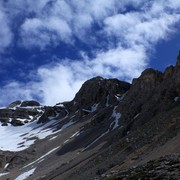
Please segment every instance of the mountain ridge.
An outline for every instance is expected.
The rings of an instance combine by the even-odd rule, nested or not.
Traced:
[[[56,179],[104,179],[113,178],[128,179],[127,172],[132,178],[136,178],[137,174],[140,179],[147,177],[152,169],[154,177],[150,176],[151,179],[160,178],[163,172],[162,168],[160,174],[154,167],[161,168],[161,163],[165,166],[164,162],[168,163],[172,161],[172,165],[179,167],[180,139],[180,60],[180,53],[179,52],[176,65],[167,67],[164,72],[162,72],[149,68],[142,72],[139,78],[133,79],[132,84],[115,79],[105,79],[101,77],[95,77],[85,82],[77,93],[72,101],[59,103],[54,106],[43,106],[35,101],[15,101],[5,108],[0,108],[0,121],[2,126],[0,126],[0,140],[7,139],[7,143],[0,144],[0,167],[1,171],[0,175],[1,179],[10,179],[21,178],[24,173],[27,179],[41,179],[45,180]],[[164,171],[167,176],[163,176],[164,179],[172,178],[178,179],[180,175],[175,167],[171,173]],[[147,172],[142,168],[149,167],[149,161],[154,161],[152,166]],[[132,171],[132,167],[137,167]],[[10,141],[12,146],[8,145]],[[139,171],[143,172],[142,175]]]

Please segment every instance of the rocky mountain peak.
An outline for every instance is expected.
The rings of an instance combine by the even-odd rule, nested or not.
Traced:
[[[139,78],[135,79],[134,78],[132,84],[135,85],[137,83],[140,88],[142,88],[142,89],[147,87],[150,86],[152,86],[150,87],[157,85],[155,84],[161,81],[162,81],[162,77],[163,73],[157,70],[151,69],[153,68],[149,68],[145,70],[141,73],[141,74]]]
[[[126,82],[121,81],[117,79],[105,79],[101,77],[98,76],[98,77],[93,78],[85,82],[80,89],[71,103],[72,104],[73,102],[74,106],[73,108],[80,109],[84,108],[89,109],[96,104],[97,106],[97,103],[100,107],[104,107],[114,103],[119,98],[130,88],[130,84]]]
[[[144,79],[149,78],[155,78],[160,76],[163,74],[161,72],[152,68],[147,68],[149,69],[144,70],[141,74],[140,78]]]

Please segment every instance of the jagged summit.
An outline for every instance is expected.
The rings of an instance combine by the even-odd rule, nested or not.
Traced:
[[[166,175],[173,179],[178,180],[180,176],[178,169],[180,166],[179,156],[180,152],[180,81],[179,54],[176,66],[169,66],[163,73],[151,68],[144,70],[139,78],[134,79],[131,84],[115,79],[105,79],[101,77],[95,77],[85,82],[77,93],[71,102],[58,103],[54,106],[43,106],[35,101],[15,101],[5,108],[0,108],[0,120],[1,124],[0,129],[0,178],[3,180],[20,178],[25,174],[29,180],[47,180],[51,179],[58,180],[94,179],[123,178],[129,177],[142,179],[150,177],[157,179],[162,177],[167,180]]]
[[[72,108],[81,109],[89,109],[93,106],[95,106],[95,104],[102,108],[113,104],[119,98],[130,88],[130,84],[126,82],[120,81],[117,79],[105,79],[101,77],[95,77],[85,82],[82,86],[79,91],[75,96],[75,97],[71,103],[72,104],[75,106]]]

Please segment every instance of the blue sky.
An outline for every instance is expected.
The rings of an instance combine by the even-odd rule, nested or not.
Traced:
[[[37,0],[36,2],[31,0],[2,0],[0,3],[0,20],[1,24],[0,33],[0,88],[1,97],[0,100],[0,106],[4,106],[18,99],[32,99],[39,100],[42,104],[53,105],[60,102],[72,99],[84,81],[95,76],[102,76],[106,78],[117,78],[121,80],[131,81],[133,78],[138,77],[145,68],[152,67],[163,71],[165,67],[171,64],[175,64],[178,51],[180,48],[180,0],[174,0],[159,0],[100,0],[93,1],[87,0]]]

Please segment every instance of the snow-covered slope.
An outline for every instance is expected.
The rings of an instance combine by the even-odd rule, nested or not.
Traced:
[[[0,126],[0,149],[4,151],[21,151],[28,148],[29,147],[38,139],[43,139],[47,137],[47,136],[54,135],[73,124],[73,122],[69,122],[57,130],[56,128],[57,120],[51,120],[45,124],[37,124],[37,121],[35,121],[25,124],[23,127],[21,126],[16,127],[12,125],[6,126]]]

